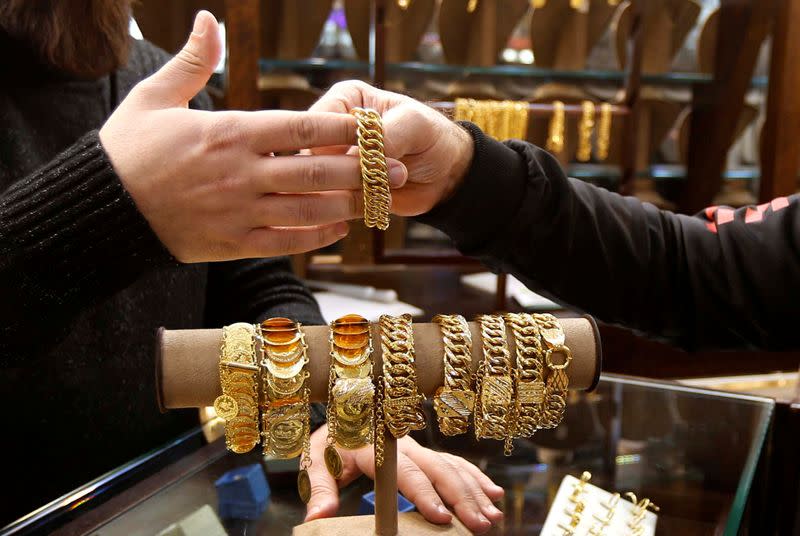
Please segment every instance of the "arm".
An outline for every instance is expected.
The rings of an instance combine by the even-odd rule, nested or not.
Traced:
[[[453,196],[420,219],[447,232],[465,254],[477,257],[495,270],[512,273],[532,289],[593,314],[604,321],[626,326],[652,336],[667,339],[684,347],[757,348],[784,350],[799,347],[790,320],[797,309],[794,297],[800,289],[800,218],[796,199],[780,200],[758,208],[707,211],[716,221],[664,212],[630,197],[624,197],[566,177],[553,156],[532,145],[516,141],[501,144],[487,138],[475,126],[467,126],[474,139],[475,154],[468,172]]]

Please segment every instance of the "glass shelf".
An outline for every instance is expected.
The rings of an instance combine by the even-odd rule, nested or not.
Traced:
[[[522,65],[504,64],[487,67],[423,63],[417,62],[387,63],[388,74],[438,74],[461,78],[469,76],[495,76],[529,78],[544,82],[552,81],[575,82],[585,82],[620,85],[624,82],[625,73],[621,71],[604,71],[596,70],[570,71],[546,69]],[[260,59],[260,68],[263,75],[275,70],[311,71],[349,71],[365,73],[369,72],[369,63],[357,60],[310,58],[301,60]],[[702,85],[711,83],[713,79],[712,75],[701,73],[673,72],[659,75],[642,75],[642,83],[647,85],[680,87],[692,85]],[[766,77],[753,78],[753,87],[765,87],[767,82]]]
[[[638,496],[651,498],[660,507],[657,534],[738,534],[775,405],[773,399],[707,390],[674,383],[604,374],[595,392],[571,394],[564,421],[556,430],[540,430],[531,440],[518,440],[512,457],[503,457],[501,444],[493,441],[476,442],[471,435],[448,438],[439,434],[434,424],[414,436],[420,443],[466,457],[485,470],[507,493],[500,507],[506,512],[505,523],[496,534],[538,534],[564,474],[580,475],[586,469],[593,474],[592,483],[612,491],[634,491]],[[27,517],[27,528],[16,523],[4,528],[4,533],[25,534],[33,527],[40,533],[60,528],[59,533],[119,535],[157,532],[206,505],[217,511],[217,497],[214,482],[222,473],[239,466],[262,462],[273,493],[268,508],[256,522],[223,520],[227,534],[291,534],[293,526],[302,522],[305,510],[295,491],[297,463],[264,461],[256,451],[239,456],[227,452],[221,439],[182,456],[150,476],[121,489],[116,480],[130,474],[130,467],[155,463],[158,456],[149,455],[120,468]],[[342,490],[339,515],[355,515],[362,494],[372,489],[372,482],[362,477]],[[428,423],[436,423],[431,407],[426,405]]]
[[[568,176],[584,180],[599,180],[618,181],[621,177],[619,166],[603,164],[589,164],[573,163],[568,168]],[[654,164],[646,171],[637,172],[637,177],[650,178],[657,180],[686,180],[686,166],[667,164]],[[759,167],[754,167],[732,169],[724,172],[723,180],[756,180],[760,177]]]

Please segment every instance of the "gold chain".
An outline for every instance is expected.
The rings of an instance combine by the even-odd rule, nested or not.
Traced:
[[[512,438],[512,402],[514,395],[514,386],[510,352],[506,340],[505,323],[502,317],[494,315],[480,315],[477,320],[481,328],[482,346],[484,358],[479,369],[480,390],[477,394],[480,404],[481,415],[476,415],[476,432],[479,438],[490,438],[504,441],[504,453],[509,456],[513,449]]]
[[[590,101],[582,101],[582,114],[579,126],[579,135],[577,155],[577,159],[582,162],[586,162],[591,158],[592,146],[592,136],[594,128],[595,105]]]
[[[610,141],[612,118],[612,108],[610,104],[603,102],[600,107],[600,116],[598,128],[597,149],[597,156],[598,160],[603,161],[608,158],[610,146]]]
[[[443,357],[444,373],[444,385],[437,390],[434,400],[434,406],[442,433],[450,436],[465,433],[469,425],[469,417],[473,409],[476,395],[472,389],[472,375],[471,371],[472,351],[472,339],[468,324],[461,315],[437,315],[432,321],[439,324],[442,332],[444,351]]]
[[[374,407],[374,421],[375,425],[374,442],[375,463],[377,467],[383,466],[384,456],[385,426],[383,402],[384,400],[385,385],[384,376],[378,377],[378,386],[376,400]]]
[[[389,218],[391,206],[391,194],[388,176],[388,168],[384,151],[382,118],[375,110],[356,107],[351,111],[358,123],[357,133],[364,200],[364,220],[367,227],[375,227],[381,230],[386,230],[389,225]]]
[[[532,316],[526,313],[509,313],[505,317],[507,323],[511,329],[515,339],[516,353],[516,383],[515,387],[516,397],[514,408],[515,437],[529,437],[533,435],[542,419],[542,415],[544,396],[544,354],[538,326]]]
[[[553,101],[553,114],[550,121],[549,127],[548,138],[546,147],[548,151],[554,154],[559,154],[564,150],[565,140],[565,114],[564,103],[560,101]]]

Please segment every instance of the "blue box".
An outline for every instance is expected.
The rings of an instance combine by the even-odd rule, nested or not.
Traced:
[[[219,506],[218,508],[219,516],[224,519],[234,519],[257,520],[266,509],[268,505],[271,492],[260,463],[236,468],[225,473],[214,483],[217,490]]]
[[[373,491],[367,493],[362,496],[358,512],[358,515],[373,515],[375,512],[375,492]],[[398,512],[402,513],[415,511],[415,505],[405,498],[402,494],[398,493],[397,495],[398,507]]]

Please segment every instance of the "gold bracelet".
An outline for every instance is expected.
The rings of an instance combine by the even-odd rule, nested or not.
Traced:
[[[386,230],[390,222],[391,196],[388,174],[388,168],[384,151],[382,117],[374,110],[355,107],[352,112],[358,123],[357,133],[364,202],[364,221],[367,227],[376,227],[381,230]]]
[[[442,332],[444,349],[444,385],[437,389],[434,400],[434,408],[436,412],[441,432],[445,435],[451,436],[466,433],[469,425],[469,418],[474,408],[475,394],[473,386],[471,367],[472,355],[472,339],[468,324],[462,315],[438,315],[433,318],[433,322],[438,323]]]
[[[515,385],[516,399],[514,407],[514,437],[530,437],[534,434],[542,420],[544,396],[544,351],[540,338],[540,330],[532,315],[525,313],[508,313],[505,317],[506,322],[511,329],[515,339],[516,353],[516,364]]]
[[[373,350],[369,322],[359,315],[349,314],[331,322],[329,339],[330,353],[330,371],[329,376],[327,418],[328,435],[324,458],[329,473],[337,480],[342,476],[343,463],[335,445],[347,449],[355,449],[360,448],[372,442],[374,388],[372,377],[373,361],[371,357]]]
[[[560,101],[553,101],[553,115],[550,121],[548,137],[546,149],[553,154],[559,154],[564,150],[565,140],[565,114],[564,103]]]
[[[471,14],[471,13],[475,12],[478,6],[478,0],[467,0],[466,11]]]
[[[601,104],[600,111],[600,116],[598,128],[597,149],[597,156],[598,160],[603,161],[608,158],[610,146],[610,139],[612,119],[612,108],[610,104],[605,102]]]
[[[534,314],[533,317],[539,326],[542,342],[545,349],[545,364],[549,370],[546,382],[544,400],[543,420],[540,428],[555,428],[560,424],[565,413],[569,379],[566,370],[572,359],[571,351],[565,344],[565,334],[559,322],[552,314]],[[554,354],[564,354],[563,364],[556,364],[553,360]]]
[[[594,128],[595,105],[590,101],[582,101],[582,114],[579,126],[579,135],[578,148],[576,156],[578,161],[585,162],[590,160],[592,151],[592,136]]]
[[[513,386],[512,371],[509,351],[506,339],[505,324],[501,316],[482,315],[477,318],[481,328],[483,359],[479,367],[476,385],[475,431],[477,439],[490,438],[504,441],[504,453],[509,456],[513,449],[511,429]]]
[[[263,401],[262,418],[263,455],[286,460],[301,455],[300,468],[297,479],[298,493],[306,504],[310,498],[310,480],[307,472],[311,464],[310,449],[310,419],[308,375],[306,368],[308,361],[305,339],[300,324],[286,318],[278,317],[265,320],[260,326]]]
[[[396,317],[382,314],[379,321],[381,336],[382,364],[383,375],[379,381],[379,399],[376,409],[376,432],[375,441],[376,463],[380,466],[383,461],[383,443],[384,427],[397,439],[407,435],[410,431],[424,429],[426,424],[422,404],[424,397],[417,391],[414,346],[411,315],[406,314]]]
[[[214,406],[217,413],[226,423],[225,435],[227,449],[240,454],[252,450],[259,441],[257,378],[258,369],[255,354],[255,329],[253,325],[244,323],[236,323],[229,326],[224,327],[220,353],[219,371],[220,383],[223,394],[215,399]]]

